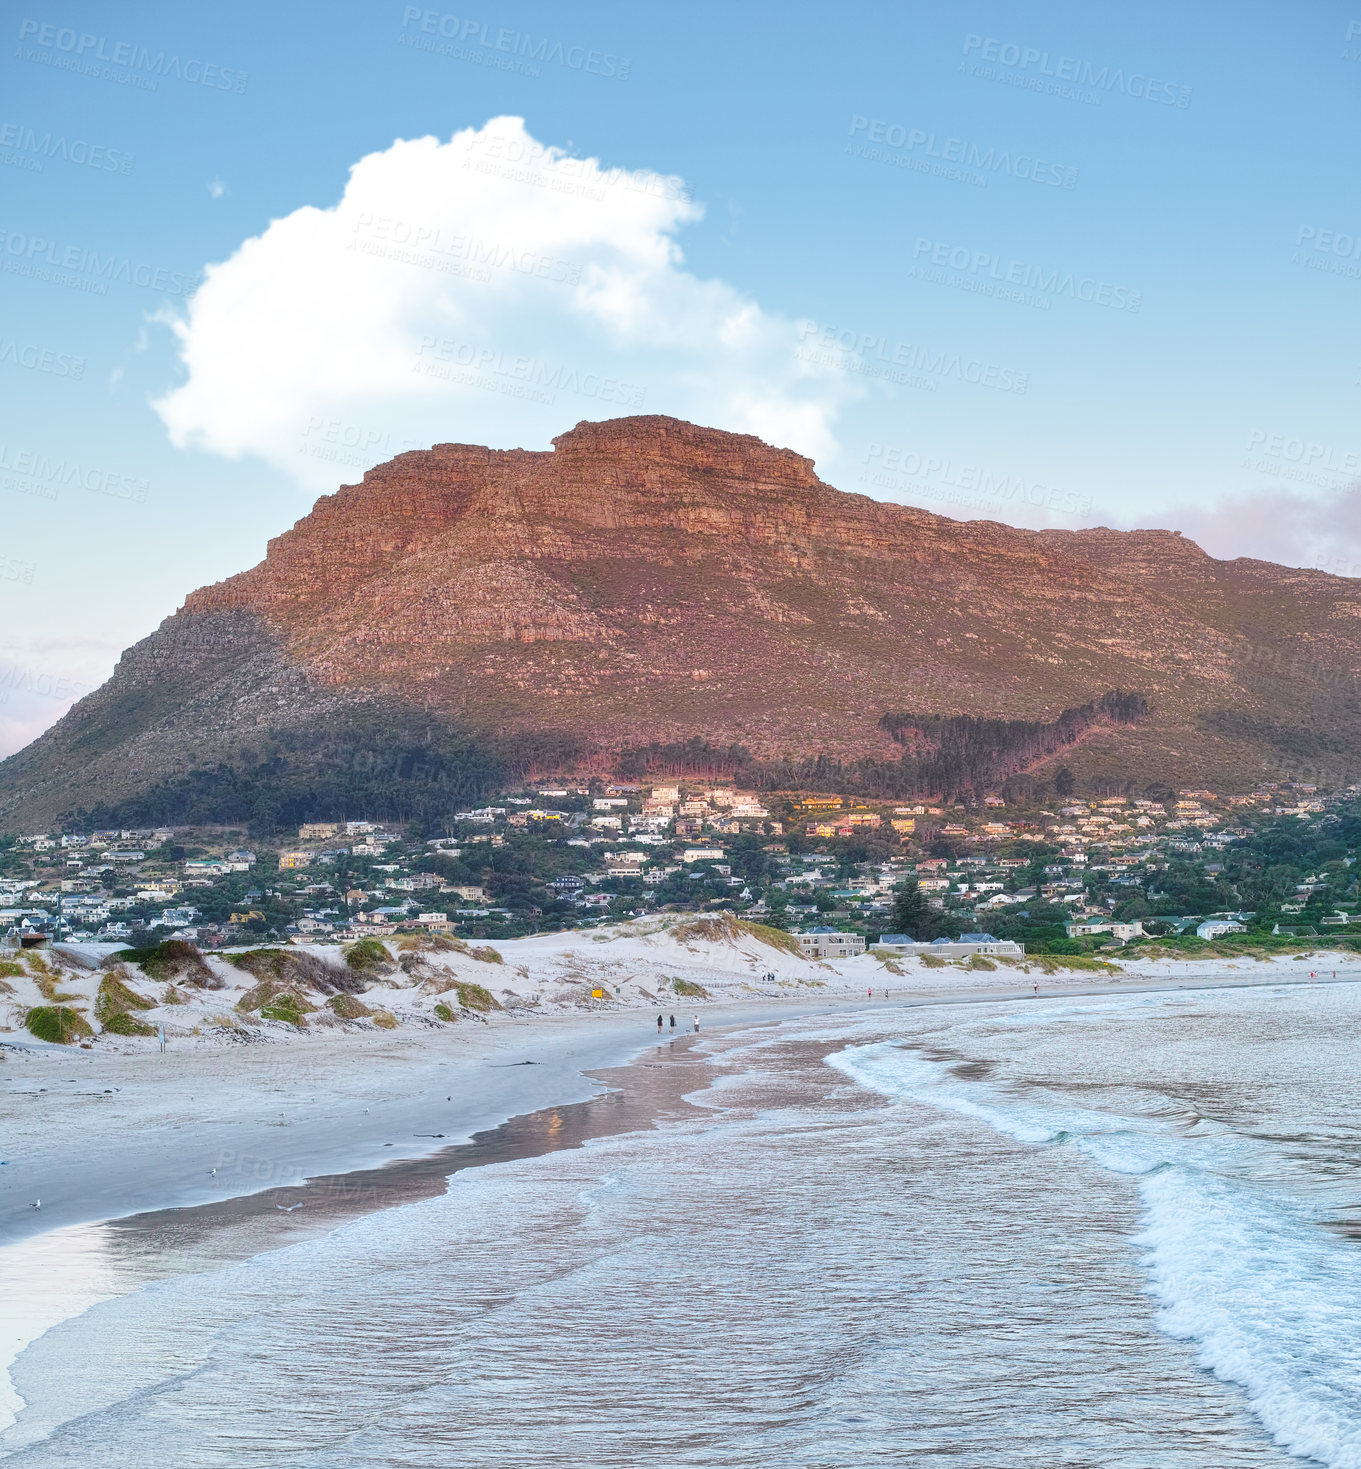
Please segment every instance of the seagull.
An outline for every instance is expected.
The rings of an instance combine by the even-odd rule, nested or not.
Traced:
[[[208,1170],[209,1177],[216,1174],[217,1170],[215,1167]]]
[[[31,1208],[36,1210],[41,1208],[41,1202],[42,1201],[38,1200],[30,1205]]]
[[[298,1203],[291,1206],[276,1205],[275,1208],[283,1212],[291,1212],[304,1206],[302,1203]]]

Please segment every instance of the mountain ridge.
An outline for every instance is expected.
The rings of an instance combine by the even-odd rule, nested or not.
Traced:
[[[1349,778],[1361,764],[1356,673],[1361,664],[1361,595],[1349,580],[1250,560],[1218,561],[1176,531],[1024,530],[992,522],[962,521],[833,489],[805,457],[760,440],[653,415],[577,424],[543,452],[448,444],[402,454],[317,502],[253,567],[191,593],[180,610],[124,655],[111,679],[26,749],[0,763],[0,822],[48,820],[67,810],[132,797],[210,766],[242,767],[351,715],[482,751],[515,750],[514,768],[539,769],[696,740],[747,751],[752,765],[819,759],[847,770],[903,757],[879,721],[890,712],[1044,722],[1120,689],[1146,698],[1149,713],[1131,725],[1105,724],[1084,735],[1073,767],[1097,780],[1248,787],[1266,774]]]

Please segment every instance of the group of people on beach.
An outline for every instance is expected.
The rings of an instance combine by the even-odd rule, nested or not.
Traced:
[[[657,1030],[659,1035],[663,1034],[664,1026],[664,1018],[660,1013],[657,1017]],[[670,1031],[674,1033],[677,1027],[676,1018],[673,1013],[669,1018]],[[700,1029],[700,1020],[697,1014],[693,1017],[693,1028],[695,1033],[698,1033]]]

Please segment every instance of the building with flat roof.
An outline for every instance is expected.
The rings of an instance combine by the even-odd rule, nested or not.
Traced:
[[[847,933],[828,927],[815,927],[792,935],[798,942],[804,958],[817,959],[841,958],[863,953],[866,947],[864,938],[857,934]]]
[[[904,934],[881,934],[876,947],[902,957],[917,957],[928,955],[944,958],[963,958],[978,955],[1012,958],[1024,958],[1025,946],[1015,941],[999,939],[988,933],[965,933],[957,939],[940,938],[927,942],[919,942]]]

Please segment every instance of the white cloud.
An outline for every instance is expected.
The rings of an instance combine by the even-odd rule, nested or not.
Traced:
[[[1171,507],[1155,518],[1157,524],[1179,528],[1216,559],[1248,557],[1290,566],[1309,567],[1348,577],[1361,577],[1361,482],[1313,494],[1303,494],[1286,488],[1266,489],[1225,498],[1205,507],[1183,505]]]
[[[400,141],[355,163],[342,200],[332,208],[300,207],[209,269],[184,318],[173,322],[188,378],[155,404],[175,443],[233,456],[258,454],[312,489],[327,489],[405,448],[450,440],[538,449],[579,420],[661,412],[763,437],[818,457],[832,450],[835,410],[858,390],[833,371],[798,358],[798,329],[722,281],[699,279],[685,270],[676,234],[703,214],[677,177],[612,169],[536,142],[519,118],[498,118],[443,143],[432,137]]]

